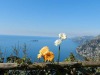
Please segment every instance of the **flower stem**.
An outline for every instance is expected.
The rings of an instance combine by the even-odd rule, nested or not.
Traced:
[[[60,53],[60,46],[59,44],[58,55],[58,63],[59,65]]]

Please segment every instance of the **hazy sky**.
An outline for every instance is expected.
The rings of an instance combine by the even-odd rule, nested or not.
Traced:
[[[58,36],[56,35],[62,32],[66,33],[68,36],[91,35],[98,35],[100,32],[100,0],[0,0],[0,34],[15,35],[24,35],[41,36]]]

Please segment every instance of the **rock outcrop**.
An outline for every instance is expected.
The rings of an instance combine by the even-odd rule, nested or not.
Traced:
[[[77,51],[77,53],[85,57],[90,58],[94,60],[100,60],[100,35],[91,40],[79,46],[76,51]]]

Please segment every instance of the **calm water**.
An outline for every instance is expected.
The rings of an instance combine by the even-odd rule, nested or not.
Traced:
[[[22,48],[25,43],[27,46],[27,51],[28,57],[29,57],[33,60],[31,61],[36,61],[37,55],[38,54],[40,49],[44,46],[48,46],[53,53],[54,51],[55,56],[55,60],[57,60],[58,47],[54,45],[54,41],[59,38],[57,37],[44,37],[30,36],[10,36],[0,35],[0,49],[2,50],[4,58],[5,57],[6,57],[12,54],[13,54],[13,46],[16,46],[14,45],[18,46],[18,43],[21,48],[19,55],[20,57],[24,57],[23,56]],[[76,55],[77,55],[76,52],[76,48],[78,45],[78,44],[74,42],[70,39],[66,39],[68,40],[63,41],[61,45],[61,54],[60,61],[62,61],[67,57],[69,56],[70,52],[72,52]],[[35,42],[35,41],[32,40],[39,40]]]

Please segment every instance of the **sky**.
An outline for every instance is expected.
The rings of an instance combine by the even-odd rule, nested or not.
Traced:
[[[58,36],[59,33],[66,33],[66,35],[70,37],[75,36],[93,35],[97,35],[100,34],[100,0],[0,0],[0,35],[17,35],[34,36]]]

